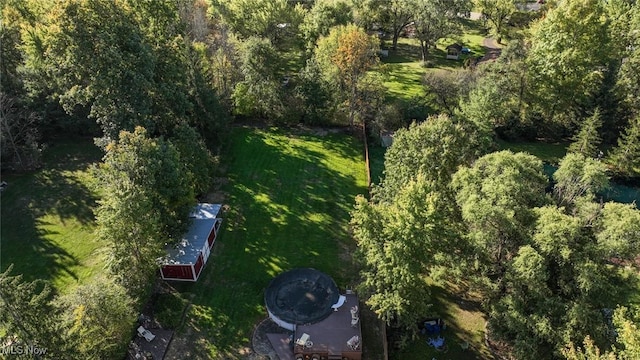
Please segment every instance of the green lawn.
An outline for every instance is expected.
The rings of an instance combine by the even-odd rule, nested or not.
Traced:
[[[498,140],[497,142],[499,150],[510,150],[514,152],[525,152],[536,156],[544,162],[555,165],[557,165],[561,159],[565,156],[569,143],[564,142],[560,143],[534,142],[509,142],[502,140]]]
[[[351,137],[340,134],[317,135],[305,134],[293,134],[275,129],[266,130],[239,128],[233,131],[227,169],[228,184],[224,188],[226,209],[221,234],[214,247],[214,251],[200,280],[195,284],[175,284],[176,288],[192,303],[184,325],[173,343],[171,356],[188,356],[192,358],[241,358],[248,353],[253,328],[266,314],[263,297],[264,290],[272,278],[282,272],[297,267],[312,267],[325,272],[334,278],[341,289],[355,286],[358,277],[351,259],[355,246],[348,231],[349,212],[352,208],[355,196],[367,192],[362,145]]]
[[[384,75],[384,85],[387,87],[390,99],[408,102],[415,98],[425,97],[425,90],[422,84],[422,77],[426,71],[436,71],[461,69],[464,63],[464,59],[468,57],[475,57],[484,55],[485,50],[482,44],[484,37],[479,22],[470,20],[463,20],[465,30],[463,35],[453,38],[442,39],[437,43],[437,47],[430,49],[430,55],[428,61],[429,66],[425,68],[421,63],[421,56],[419,43],[416,39],[400,38],[396,50],[389,50],[389,56],[382,59],[382,66],[377,70]],[[447,60],[445,47],[453,43],[457,43],[470,49],[471,54],[462,56],[460,60]],[[391,48],[391,40],[386,40],[386,47]]]
[[[74,139],[54,143],[43,153],[44,165],[42,169],[33,173],[18,175],[3,175],[2,179],[9,184],[6,190],[0,195],[1,211],[0,269],[4,271],[10,264],[14,264],[13,274],[23,274],[26,280],[42,279],[50,281],[58,291],[64,292],[76,284],[86,282],[103,268],[103,258],[97,253],[102,246],[94,238],[93,233],[95,226],[93,212],[97,196],[91,189],[88,167],[101,159],[102,153],[93,143],[91,139]]]

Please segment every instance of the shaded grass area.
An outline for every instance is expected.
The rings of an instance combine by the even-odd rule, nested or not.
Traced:
[[[462,295],[459,289],[450,284],[441,284],[428,280],[432,296],[433,312],[431,316],[442,318],[445,322],[447,328],[439,334],[445,339],[446,350],[437,350],[428,344],[428,339],[439,335],[421,335],[402,352],[393,352],[391,358],[406,360],[430,359],[434,358],[439,359],[494,359],[484,343],[485,316],[480,309],[480,303],[478,298],[467,294]]]
[[[0,270],[4,271],[10,264],[14,264],[13,274],[23,274],[25,280],[30,281],[37,279],[50,280],[58,291],[64,292],[76,284],[83,283],[98,273],[103,266],[103,259],[97,252],[103,246],[96,241],[93,235],[95,227],[93,209],[96,205],[97,195],[92,189],[88,168],[101,159],[102,151],[93,144],[91,139],[58,140],[43,153],[44,166],[41,170],[26,174],[3,174],[2,179],[9,184],[1,196],[1,211]]]
[[[352,253],[355,248],[348,231],[349,214],[356,195],[366,193],[366,173],[360,144],[352,137],[340,134],[322,136],[306,134],[293,134],[275,129],[266,130],[237,128],[232,134],[226,191],[224,221],[221,234],[200,280],[195,284],[178,283],[174,285],[191,303],[185,324],[179,332],[176,351],[190,358],[241,358],[249,353],[250,341],[253,328],[267,314],[264,305],[264,291],[273,277],[284,271],[298,267],[312,267],[331,275],[341,289],[354,286],[357,276],[352,260]]]
[[[368,142],[369,146],[369,157],[370,163],[371,179],[372,183],[376,184],[380,184],[382,179],[384,175],[384,160],[386,149],[380,145],[379,139],[372,139]]]
[[[497,143],[499,150],[510,150],[513,152],[525,152],[536,156],[544,162],[554,165],[558,164],[561,158],[565,156],[569,143],[565,142],[561,143],[531,142],[521,142],[515,143],[502,140],[498,140]]]

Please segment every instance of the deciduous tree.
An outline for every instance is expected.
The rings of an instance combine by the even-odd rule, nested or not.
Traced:
[[[167,244],[178,240],[186,228],[189,212],[195,201],[192,180],[175,147],[164,140],[149,137],[145,129],[139,127],[132,133],[121,131],[118,141],[111,142],[106,148],[107,152],[99,170],[99,174],[104,193],[97,211],[98,235],[101,240],[105,241],[110,250],[109,266],[134,299],[146,293],[152,284],[152,280],[158,265],[157,260],[164,255],[164,249]]]
[[[419,41],[421,50],[421,54],[423,63],[427,62],[429,51],[435,45],[438,40],[447,36],[456,34],[461,31],[461,25],[458,13],[468,11],[469,7],[469,0],[420,0],[412,5],[414,17],[414,23],[416,31],[416,37]]]
[[[322,70],[330,81],[338,85],[347,103],[349,123],[352,128],[355,123],[358,111],[359,91],[358,85],[368,70],[378,62],[377,54],[379,46],[377,40],[370,36],[363,30],[354,25],[334,27],[328,36],[319,39],[316,51],[316,58]]]
[[[61,321],[66,331],[57,335],[64,338],[73,349],[73,353],[67,354],[66,358],[82,359],[91,358],[110,359],[123,358],[131,337],[131,332],[136,319],[136,313],[133,306],[134,302],[127,293],[126,289],[120,285],[105,277],[99,277],[87,284],[78,286],[55,301],[55,305],[64,311],[61,317]]]

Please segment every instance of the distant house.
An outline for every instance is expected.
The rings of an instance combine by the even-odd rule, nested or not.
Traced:
[[[392,131],[388,131],[384,130],[380,132],[380,134],[381,146],[386,148],[391,146],[393,142],[394,132]]]
[[[456,43],[450,45],[446,47],[447,52],[446,59],[449,59],[458,60],[463,48],[462,46]]]
[[[179,243],[171,246],[167,250],[167,254],[161,265],[161,277],[165,280],[190,281],[197,281],[207,261],[219,230],[222,219],[217,217],[221,207],[221,204],[216,204],[200,203],[195,207],[190,215],[192,222],[188,231],[182,238]]]

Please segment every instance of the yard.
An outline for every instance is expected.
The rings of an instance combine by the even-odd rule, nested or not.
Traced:
[[[233,130],[226,174],[218,182],[222,184],[220,191],[211,197],[225,204],[224,223],[210,260],[197,284],[178,283],[173,286],[191,303],[185,320],[172,344],[168,358],[243,358],[249,354],[252,331],[255,325],[267,316],[264,306],[264,290],[275,275],[296,267],[312,267],[327,273],[334,278],[340,289],[356,286],[357,274],[351,257],[355,248],[348,231],[349,214],[356,195],[366,193],[366,174],[361,145],[352,136],[324,131],[307,131],[291,132],[274,129],[267,130],[239,128]],[[372,350],[373,355],[382,350]]]
[[[104,261],[99,250],[103,246],[94,239],[93,232],[95,228],[93,209],[96,203],[97,195],[92,189],[88,168],[101,159],[102,151],[93,144],[92,139],[70,139],[58,141],[43,152],[44,162],[42,169],[33,173],[20,175],[3,175],[3,180],[9,184],[0,196],[2,208],[1,217],[0,270],[4,271],[10,264],[14,264],[12,274],[22,274],[26,280],[44,279],[50,281],[58,291],[64,292],[76,285],[86,282],[103,269]]]

